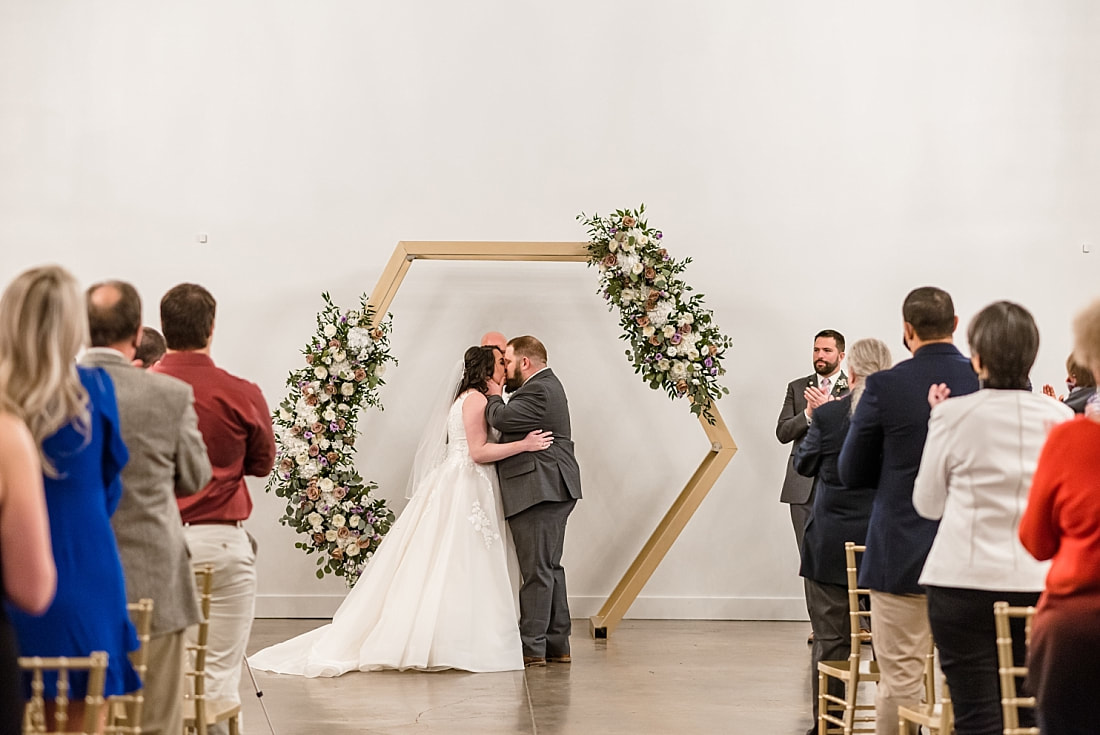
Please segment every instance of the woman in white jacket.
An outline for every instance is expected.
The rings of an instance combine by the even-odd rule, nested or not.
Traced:
[[[1003,729],[1001,712],[993,610],[994,601],[1006,600],[1013,605],[1035,605],[1043,588],[1048,564],[1037,562],[1021,545],[1017,533],[1042,445],[1051,426],[1073,417],[1071,408],[1029,390],[1029,373],[1039,346],[1038,330],[1030,313],[1018,304],[1002,301],[987,306],[971,322],[968,332],[972,363],[981,381],[982,391],[947,400],[947,387],[933,385],[928,396],[932,408],[927,439],[913,493],[913,505],[921,516],[941,522],[919,581],[927,590],[930,623],[954,706],[957,735],[999,735]],[[1021,620],[1019,631],[1013,631],[1020,665],[1025,657]]]

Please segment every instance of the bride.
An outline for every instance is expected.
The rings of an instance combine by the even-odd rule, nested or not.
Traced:
[[[411,486],[412,498],[335,614],[331,623],[256,653],[248,660],[253,667],[284,674],[332,677],[352,670],[405,669],[435,670],[451,668],[480,672],[523,669],[516,597],[518,576],[511,536],[504,523],[497,477],[492,462],[524,452],[545,450],[553,442],[550,433],[535,430],[519,441],[499,445],[490,440],[485,417],[488,382],[504,383],[504,356],[494,347],[471,347],[465,353],[461,379],[444,418],[430,421],[418,451]]]

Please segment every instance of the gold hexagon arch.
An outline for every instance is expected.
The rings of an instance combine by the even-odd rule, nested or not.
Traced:
[[[597,614],[590,618],[590,631],[594,638],[606,638],[616,627],[737,451],[737,447],[716,406],[709,408],[715,422],[711,423],[700,416],[700,424],[710,443],[710,449]],[[398,244],[369,298],[369,304],[375,311],[373,327],[384,318],[404,278],[415,260],[536,261],[553,262],[588,262],[587,242],[451,242],[403,241]]]

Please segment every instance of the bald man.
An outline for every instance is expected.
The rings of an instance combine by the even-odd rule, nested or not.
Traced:
[[[506,350],[507,344],[507,340],[501,332],[491,331],[482,336],[480,346],[492,346],[497,348],[503,356]]]

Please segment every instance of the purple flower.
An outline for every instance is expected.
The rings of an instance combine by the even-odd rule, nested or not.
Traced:
[[[328,465],[328,461],[327,460],[324,456],[320,456],[319,459],[319,464],[323,466],[327,466]]]
[[[713,361],[712,357],[707,356],[704,360],[704,365],[708,368],[712,367],[713,365]]]
[[[346,324],[347,322],[347,317],[348,316],[345,315],[341,316],[340,323],[342,324]]]
[[[664,355],[662,353],[658,352],[654,355],[654,359],[658,361],[664,359]]]
[[[330,422],[329,429],[330,427],[330,431],[336,432],[339,428],[337,423],[335,422]]]
[[[674,333],[670,340],[674,345],[680,344],[682,338],[679,333]]]
[[[719,370],[715,367],[710,369],[709,374],[713,376],[717,375]]]
[[[306,439],[311,439],[314,435],[312,432],[307,430],[303,433],[303,437]]]
[[[660,231],[656,231],[654,237],[659,240],[663,238],[663,233]]]

